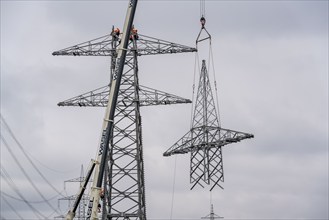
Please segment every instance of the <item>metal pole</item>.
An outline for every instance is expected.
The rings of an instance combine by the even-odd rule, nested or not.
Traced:
[[[115,70],[113,74],[110,89],[108,104],[106,110],[102,128],[102,133],[100,146],[97,161],[100,161],[99,170],[96,168],[94,181],[97,181],[96,184],[97,185],[93,184],[90,201],[88,214],[88,218],[94,219],[98,219],[98,208],[100,197],[101,190],[103,179],[106,163],[106,158],[108,154],[108,150],[110,141],[112,139],[114,119],[115,112],[121,79],[124,67],[126,57],[127,49],[133,23],[135,13],[137,5],[137,0],[130,0],[129,2],[123,29],[123,36],[120,43],[118,50],[118,56],[116,62]]]

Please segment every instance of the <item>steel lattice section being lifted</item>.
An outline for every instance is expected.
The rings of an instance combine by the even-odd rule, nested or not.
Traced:
[[[139,86],[139,100],[133,100],[132,102],[139,101],[140,106],[145,106],[162,105],[175,104],[192,103],[192,101],[178,96],[147,87],[143,86]],[[108,86],[104,86],[102,87],[83,94],[77,96],[58,103],[58,106],[68,106],[89,107],[106,107],[108,102],[108,98],[110,87]],[[127,104],[126,101],[117,104]]]
[[[139,85],[138,74],[138,61],[137,57],[140,55],[149,55],[173,53],[193,52],[197,49],[140,35],[134,37],[129,41],[127,54],[118,95],[117,103],[114,118],[114,122],[112,138],[110,141],[104,180],[104,191],[102,211],[102,219],[131,219],[142,220],[146,219],[145,190],[142,133],[142,127],[140,111],[140,106],[162,105],[184,103],[191,103],[191,101],[177,96]],[[111,76],[115,68],[116,49],[121,39],[112,34],[94,40],[58,51],[52,55],[111,56]],[[58,106],[80,106],[107,107],[110,86],[106,86],[59,103]]]
[[[211,191],[216,185],[222,188],[218,182],[224,182],[222,152],[222,146],[232,143],[241,141],[241,140],[255,137],[251,134],[221,128],[217,114],[205,62],[203,59],[196,98],[192,122],[192,127],[188,133],[187,133],[163,154],[165,156],[170,156],[176,154],[184,154],[190,152],[190,181],[192,185],[191,190],[197,185],[204,187],[204,184],[211,185]]]

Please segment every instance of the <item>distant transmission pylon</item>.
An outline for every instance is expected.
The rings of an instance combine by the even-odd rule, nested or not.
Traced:
[[[223,219],[224,217],[219,216],[214,213],[213,204],[211,204],[210,214],[204,217],[201,217],[201,219],[207,219],[212,220],[219,219]]]
[[[86,213],[87,203],[89,200],[89,196],[85,194],[83,194],[79,205],[77,209],[77,213],[76,214],[75,219],[80,220],[85,220],[86,218]],[[82,187],[86,177],[85,178],[84,172],[83,165],[81,165],[80,177],[64,181],[64,185],[66,185],[66,183],[79,183],[79,187]],[[72,202],[76,201],[77,195],[70,195],[72,196],[67,196],[59,199],[59,203],[61,201],[68,201],[68,207],[72,206]],[[59,216],[55,217],[58,219],[60,218],[64,219],[66,217],[64,216]],[[89,180],[89,182],[91,181],[93,180]]]
[[[181,154],[190,153],[190,182],[192,185],[191,190],[197,185],[204,187],[204,184],[210,185],[210,191],[216,186],[222,187],[218,182],[224,182],[222,152],[222,147],[228,144],[238,142],[244,139],[255,137],[251,134],[225,129],[221,127],[212,92],[210,82],[205,60],[202,60],[202,64],[197,93],[195,99],[193,116],[190,130],[162,155],[169,156],[176,154]],[[202,26],[201,30],[198,36],[196,43],[209,39],[211,49],[211,36],[205,28],[205,19],[203,16],[200,21]],[[203,38],[200,38],[202,29],[206,32],[207,36]]]
[[[127,49],[127,55],[125,61],[117,102],[114,119],[114,126],[111,140],[107,157],[107,162],[104,179],[104,195],[102,205],[102,219],[114,219],[118,220],[129,219],[146,220],[145,189],[142,134],[142,125],[140,111],[140,107],[144,106],[186,103],[191,103],[191,100],[183,98],[153,89],[139,85],[138,71],[138,56],[150,55],[195,52],[195,48],[190,47],[138,34],[136,29],[132,29],[131,36]],[[111,34],[68,48],[54,52],[53,55],[76,56],[111,56],[111,79],[116,66],[117,49],[121,41],[121,36],[117,29],[113,29]],[[91,91],[59,103],[58,106],[102,107],[106,107],[108,103],[109,92],[111,86],[104,87]]]

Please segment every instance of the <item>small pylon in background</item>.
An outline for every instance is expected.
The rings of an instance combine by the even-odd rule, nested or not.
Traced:
[[[169,156],[177,154],[191,153],[190,160],[190,183],[193,184],[191,188],[192,189],[197,185],[204,187],[203,184],[211,185],[210,192],[216,185],[222,188],[219,182],[224,182],[222,152],[222,146],[232,143],[238,142],[244,139],[255,137],[251,134],[221,128],[214,101],[205,60],[203,60],[199,81],[198,89],[195,101],[195,105],[191,130],[187,133],[163,154],[165,156]]]
[[[214,213],[213,204],[211,204],[211,207],[210,214],[204,217],[201,217],[201,219],[208,219],[212,220],[219,219],[223,219],[224,217],[219,216]]]

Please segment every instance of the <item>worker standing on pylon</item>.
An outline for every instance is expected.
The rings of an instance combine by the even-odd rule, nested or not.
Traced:
[[[116,28],[112,30],[112,33],[111,33],[114,38],[114,39],[118,40],[120,35],[120,29],[118,28]]]
[[[134,26],[131,31],[131,33],[130,40],[134,40],[133,39],[137,40],[139,38],[138,35],[137,31],[138,33],[138,31]]]

